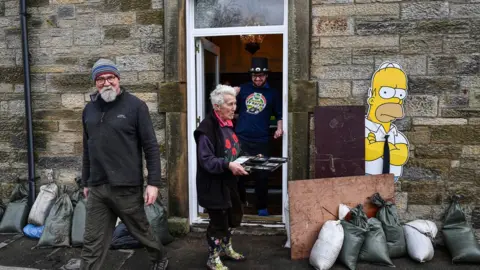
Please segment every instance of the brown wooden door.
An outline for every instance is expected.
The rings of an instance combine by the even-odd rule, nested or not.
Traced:
[[[348,176],[365,175],[365,145],[364,141],[365,119],[365,106],[325,106],[315,108],[314,116],[315,126],[315,144],[316,148],[315,167],[315,178],[322,178]]]

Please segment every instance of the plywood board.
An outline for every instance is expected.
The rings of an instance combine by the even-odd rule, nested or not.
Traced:
[[[365,106],[323,106],[315,108],[314,116],[315,120],[315,144],[316,148],[315,167],[315,178],[324,178],[365,175],[365,140],[364,138]]]
[[[290,212],[291,254],[292,259],[301,259],[308,258],[322,226],[326,220],[337,220],[332,214],[338,215],[338,208],[341,203],[354,207],[360,203],[366,205],[370,196],[377,192],[386,200],[392,200],[394,197],[394,179],[392,174],[386,175],[378,175],[358,176],[331,178],[290,181],[288,185]]]

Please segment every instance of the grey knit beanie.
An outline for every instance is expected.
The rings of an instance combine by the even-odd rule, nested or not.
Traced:
[[[108,59],[99,59],[94,65],[92,68],[92,79],[95,81],[97,77],[103,74],[107,73],[111,73],[115,75],[119,78],[120,78],[120,73],[117,67],[114,62]]]

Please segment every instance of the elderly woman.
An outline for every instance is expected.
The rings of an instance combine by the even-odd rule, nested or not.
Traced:
[[[240,148],[239,141],[233,130],[232,120],[236,109],[236,92],[232,87],[224,85],[218,85],[210,95],[213,111],[203,120],[193,134],[197,145],[197,175],[196,180],[199,205],[207,209],[210,221],[207,231],[207,240],[209,248],[209,257],[207,263],[208,268],[214,270],[227,270],[220,258],[224,256],[231,260],[240,261],[245,260],[244,256],[234,251],[232,247],[231,234],[231,229],[240,225],[243,215],[243,211],[237,184],[239,176],[248,174],[240,164],[233,162],[240,154]]]

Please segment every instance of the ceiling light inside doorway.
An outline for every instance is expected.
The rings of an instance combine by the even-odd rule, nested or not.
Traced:
[[[265,35],[241,35],[240,38],[243,44],[245,44],[245,50],[249,52],[249,53],[253,55],[254,54],[260,49],[260,45],[263,41],[265,37]]]

